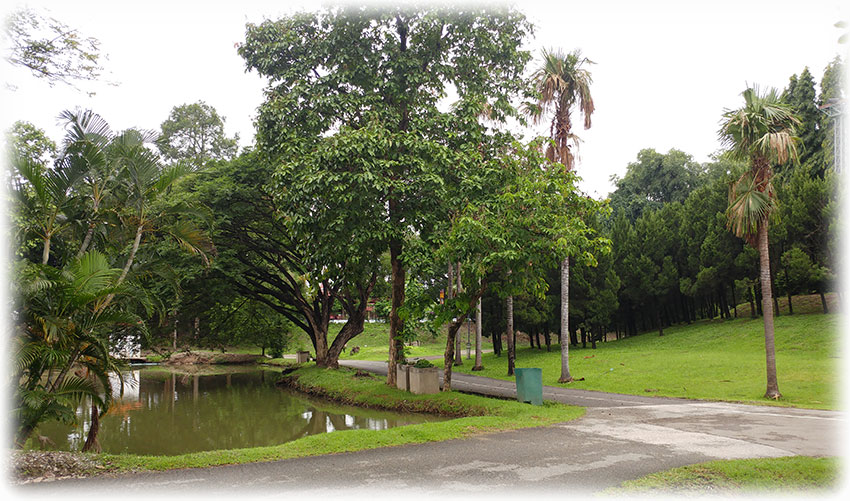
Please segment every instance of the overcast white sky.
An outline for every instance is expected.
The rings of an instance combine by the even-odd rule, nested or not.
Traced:
[[[836,21],[849,18],[841,2],[831,0],[789,1],[599,1],[521,2],[522,9],[538,28],[528,47],[537,56],[542,48],[581,49],[594,63],[592,93],[596,106],[591,130],[576,130],[583,140],[578,168],[584,191],[601,198],[612,190],[609,177],[622,174],[641,148],[653,148],[662,152],[676,147],[705,162],[719,147],[715,132],[723,109],[739,107],[746,83],[785,88],[790,76],[808,66],[818,82],[827,63],[849,47],[836,42],[842,31],[833,26]],[[102,115],[115,130],[131,127],[158,129],[173,106],[204,100],[225,116],[227,133],[239,132],[242,146],[253,143],[252,124],[265,82],[255,74],[247,74],[234,46],[244,39],[244,23],[277,18],[303,5],[314,9],[319,3],[250,0],[215,2],[150,0],[145,2],[36,0],[5,4],[4,9],[25,5],[47,13],[101,41],[108,73],[104,78],[119,85],[81,83],[82,88],[97,91],[94,97],[60,84],[52,87],[18,71],[4,69],[4,80],[19,85],[15,92],[5,92],[2,108],[3,127],[7,127],[15,120],[27,120],[43,128],[58,142],[62,135],[55,118],[63,109],[88,108]],[[545,123],[536,132],[549,133]]]

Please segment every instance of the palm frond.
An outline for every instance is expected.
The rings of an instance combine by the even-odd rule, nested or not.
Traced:
[[[754,244],[754,240],[760,226],[775,208],[775,200],[771,195],[773,191],[772,186],[768,185],[759,186],[751,172],[748,171],[730,187],[728,207],[726,211],[727,227],[737,236],[746,240],[751,244]]]

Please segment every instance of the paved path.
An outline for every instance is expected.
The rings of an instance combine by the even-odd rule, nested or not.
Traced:
[[[688,464],[712,460],[800,455],[821,456],[843,456],[844,413],[829,411],[794,409],[613,394],[546,386],[543,398],[588,407],[585,418],[552,426],[485,435],[467,439],[263,463],[67,481],[25,486],[22,490],[31,494],[104,493],[136,495],[212,492],[227,495],[276,496],[300,493],[311,495],[344,495],[360,498],[395,498],[399,496],[447,494],[461,498],[475,493],[491,497],[534,494],[549,497],[585,495],[646,474]],[[453,386],[457,390],[515,398],[514,383],[458,373],[453,375]],[[386,362],[346,361],[344,365],[386,374]]]

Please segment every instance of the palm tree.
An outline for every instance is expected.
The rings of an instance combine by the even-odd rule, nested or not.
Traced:
[[[22,303],[16,308],[18,332],[16,378],[18,382],[15,411],[18,421],[15,442],[21,447],[40,422],[50,419],[72,422],[76,419],[74,409],[82,398],[91,398],[93,419],[108,410],[113,397],[109,377],[110,372],[118,375],[116,361],[109,353],[108,334],[117,329],[145,331],[145,325],[138,316],[125,311],[118,306],[102,307],[106,297],[116,294],[124,295],[134,293],[134,288],[116,284],[120,269],[110,268],[106,257],[96,251],[90,251],[60,269],[48,265],[30,264],[22,269],[16,282]],[[93,428],[87,443],[95,444],[97,428]]]
[[[594,110],[594,104],[590,93],[591,75],[585,66],[594,62],[582,56],[579,49],[565,55],[561,51],[552,52],[543,50],[543,64],[532,76],[539,98],[536,104],[527,106],[527,112],[537,123],[552,111],[553,116],[550,127],[550,136],[552,140],[546,151],[547,158],[552,162],[560,163],[567,172],[574,168],[575,158],[571,150],[570,142],[577,147],[579,139],[572,131],[571,110],[577,104],[584,117],[584,129],[591,128],[591,116]],[[573,381],[569,369],[569,255],[561,262],[561,318],[560,335],[561,357],[561,375],[558,381],[563,383]]]
[[[46,169],[33,160],[15,156],[12,160],[12,165],[17,174],[27,182],[18,184],[15,191],[15,195],[22,209],[32,216],[26,219],[34,221],[34,230],[43,241],[41,262],[46,265],[50,256],[52,238],[69,224],[64,216],[74,197],[74,187],[83,177],[86,171],[79,165],[60,162],[52,169]]]
[[[77,257],[83,256],[91,243],[95,230],[100,222],[100,209],[115,183],[115,164],[109,156],[109,146],[114,139],[114,135],[106,121],[97,114],[89,110],[72,112],[67,110],[60,114],[59,119],[65,124],[66,132],[62,151],[59,161],[60,165],[77,166],[83,173],[84,195],[92,204],[86,221],[82,221],[86,226],[86,232],[81,245],[77,253]]]
[[[781,103],[777,91],[773,88],[761,94],[758,87],[746,89],[742,94],[746,103],[741,109],[725,111],[719,133],[722,143],[729,148],[729,153],[733,158],[749,161],[750,168],[730,187],[729,206],[726,212],[727,227],[758,250],[760,259],[760,279],[764,320],[767,381],[766,397],[776,399],[782,397],[778,387],[775,360],[773,312],[768,242],[769,217],[776,206],[775,192],[772,183],[772,164],[780,164],[797,158],[796,144],[799,140],[794,129],[800,122],[785,104]]]

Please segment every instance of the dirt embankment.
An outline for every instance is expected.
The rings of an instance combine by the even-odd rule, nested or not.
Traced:
[[[265,356],[253,354],[219,353],[209,352],[179,352],[171,355],[168,359],[161,362],[166,365],[208,365],[231,364],[252,364],[266,360]]]

